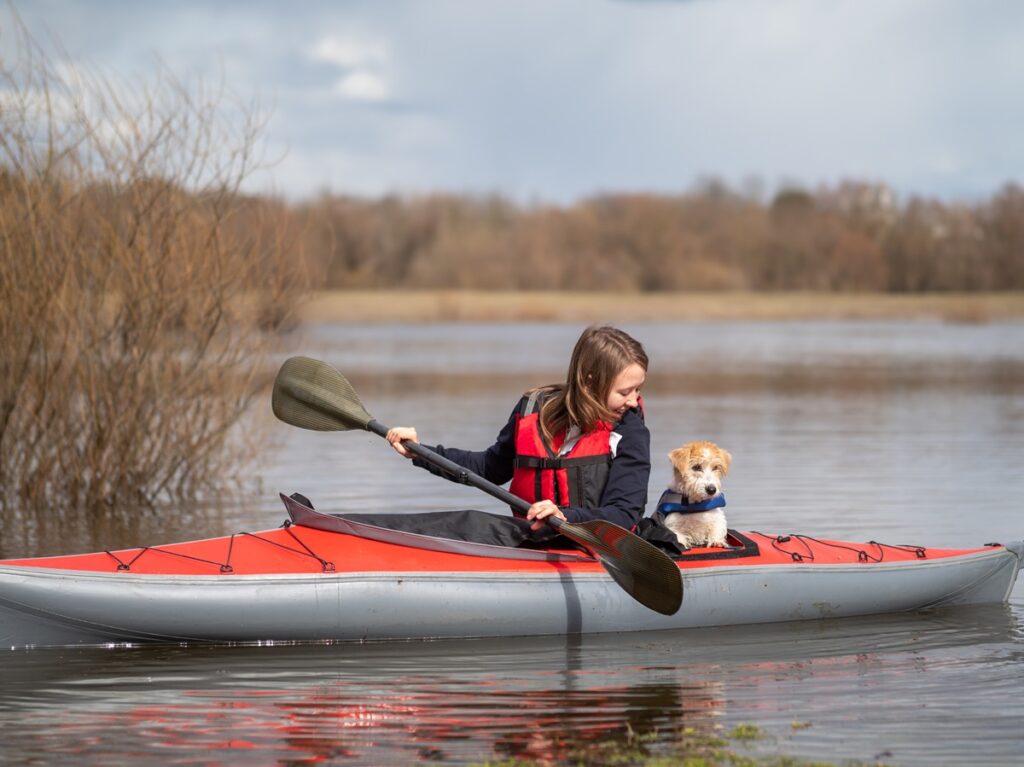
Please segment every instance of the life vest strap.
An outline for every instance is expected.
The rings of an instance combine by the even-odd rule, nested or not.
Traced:
[[[610,463],[612,457],[608,454],[590,456],[550,458],[531,456],[516,456],[514,460],[515,467],[519,468],[542,469],[554,470],[574,466],[593,465]]]
[[[541,388],[531,392],[521,411],[521,416],[525,417],[533,413],[538,407],[538,401],[542,392]]]

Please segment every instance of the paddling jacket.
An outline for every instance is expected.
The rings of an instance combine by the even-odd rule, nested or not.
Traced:
[[[609,428],[605,426],[598,437],[586,435],[562,458],[563,466],[527,466],[531,459],[551,458],[542,442],[530,444],[532,440],[541,440],[535,405],[527,408],[530,397],[524,396],[518,403],[492,446],[483,451],[468,451],[439,445],[430,449],[498,485],[513,481],[510,491],[532,503],[537,496],[536,475],[541,474],[541,498],[546,497],[560,506],[568,521],[575,522],[604,519],[630,530],[645,512],[650,471],[650,435],[639,409],[628,410],[620,421]],[[415,464],[436,474],[454,479],[441,470],[414,458]],[[564,465],[567,459],[596,456],[599,461]],[[575,476],[582,476],[582,487],[573,488]],[[559,498],[555,499],[553,490],[557,481]],[[545,486],[551,487],[552,495],[544,495]],[[517,467],[517,457],[522,465]]]

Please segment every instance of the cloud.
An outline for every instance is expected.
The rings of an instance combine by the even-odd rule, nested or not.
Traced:
[[[345,190],[413,189],[496,190],[531,199],[570,200],[601,190],[675,191],[708,174],[733,183],[759,175],[770,188],[780,180],[800,180],[809,185],[851,177],[886,179],[899,190],[959,198],[986,195],[1006,179],[1024,179],[1023,102],[1014,96],[1024,75],[1024,58],[1018,32],[1024,22],[1024,3],[1014,0],[969,4],[956,0],[799,0],[707,2],[616,2],[597,0],[453,0],[338,3],[320,0],[289,7],[263,0],[242,4],[181,0],[172,4],[140,4],[122,0],[34,0],[19,9],[31,28],[44,37],[48,27],[67,44],[71,58],[129,78],[150,74],[154,54],[178,75],[226,83],[229,92],[275,104],[266,139],[291,150],[273,169],[278,184],[297,197],[328,183]]]
[[[328,37],[320,40],[313,48],[311,52],[311,57],[316,60],[332,63],[343,69],[359,68],[370,65],[378,65],[387,62],[390,57],[387,47],[383,44],[374,41],[343,39]]]
[[[344,76],[337,82],[335,89],[339,94],[354,101],[381,102],[388,101],[391,95],[389,86],[384,78],[377,74],[366,70],[357,70]]]
[[[324,37],[310,49],[310,59],[329,64],[343,71],[336,83],[333,91],[345,99],[357,102],[382,103],[391,100],[393,91],[387,74],[391,63],[390,51],[385,43],[369,39],[352,39],[332,37]]]

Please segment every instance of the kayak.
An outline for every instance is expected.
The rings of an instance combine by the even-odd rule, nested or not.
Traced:
[[[392,529],[360,521],[358,515],[338,516],[321,513],[282,495],[290,519],[278,528],[181,543],[75,555],[0,561],[0,645],[12,648],[150,643],[232,643],[387,640],[570,634],[677,629],[855,616],[1007,601],[1024,557],[1024,541],[955,550],[731,530],[727,549],[696,548],[674,557],[682,577],[684,597],[674,615],[662,615],[633,600],[590,554],[575,549],[513,548]]]

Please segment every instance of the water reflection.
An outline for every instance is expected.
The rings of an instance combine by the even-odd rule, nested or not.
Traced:
[[[1004,605],[918,615],[710,630],[522,640],[218,648],[153,648],[30,652],[0,670],[0,720],[6,753],[25,761],[56,753],[86,764],[121,762],[143,752],[178,762],[392,764],[439,761],[450,765],[507,757],[559,764],[607,753],[615,743],[657,755],[675,750],[687,728],[710,735],[752,720],[785,734],[788,748],[826,757],[835,724],[859,713],[867,700],[900,712],[902,729],[881,739],[844,732],[848,755],[870,759],[881,745],[905,759],[910,732],[936,728],[933,711],[918,704],[922,684],[954,685],[962,697],[1001,674],[1019,679],[1021,638],[1018,617]],[[995,758],[1020,745],[1020,732],[999,726],[998,717],[1008,701],[992,699],[985,748]],[[814,727],[793,733],[790,723],[814,720]]]

